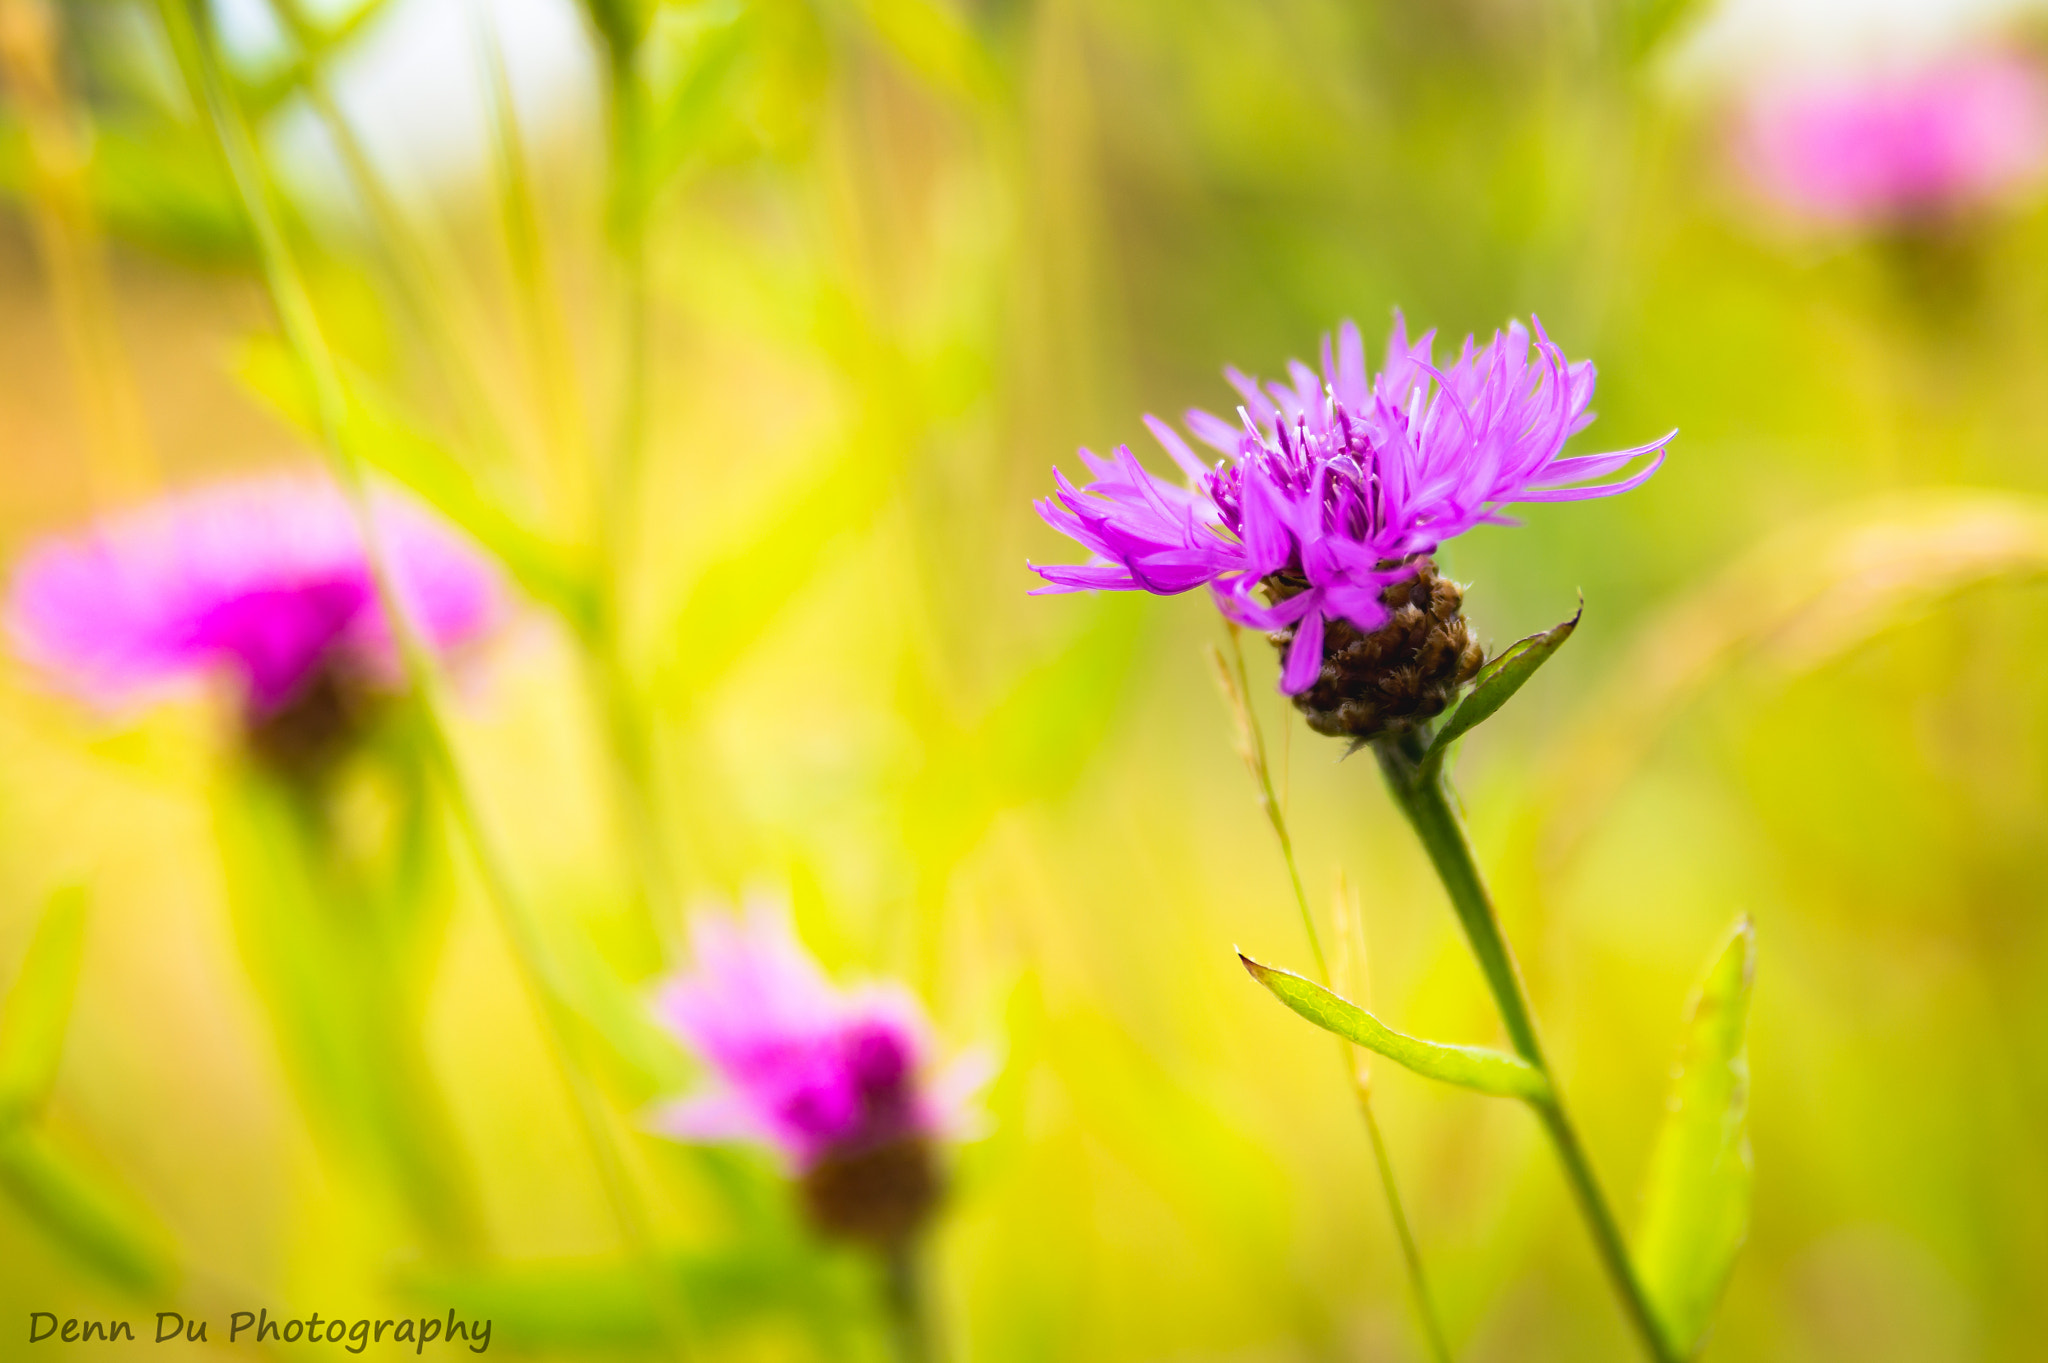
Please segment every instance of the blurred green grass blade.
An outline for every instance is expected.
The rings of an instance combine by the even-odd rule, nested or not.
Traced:
[[[624,1088],[631,1101],[644,1102],[657,1095],[676,1092],[688,1081],[694,1069],[676,1040],[655,1023],[651,986],[635,986],[625,982],[591,937],[585,925],[569,915],[561,915],[541,925],[547,949],[558,970],[558,982],[566,1004],[601,1044],[595,1049],[610,1070],[615,1084]]]
[[[1755,961],[1754,928],[1745,917],[1717,955],[1691,1004],[1663,1123],[1650,1162],[1636,1260],[1647,1291],[1675,1348],[1689,1358],[1702,1344],[1730,1270],[1748,1231],[1753,1174],[1747,1130],[1748,1073],[1745,1038]]]
[[[92,221],[112,234],[190,260],[214,264],[246,261],[253,245],[230,183],[211,145],[198,128],[169,117],[152,117],[126,102],[95,110],[82,168]],[[24,121],[0,103],[0,199],[27,201],[35,192],[35,157]]]
[[[1419,764],[1421,779],[1428,779],[1441,765],[1452,743],[1496,713],[1573,633],[1583,613],[1583,599],[1578,610],[1567,620],[1555,627],[1515,642],[1482,667],[1462,701],[1438,730]]]
[[[653,7],[652,0],[581,0],[580,6],[592,30],[596,33],[612,65],[619,70],[630,70],[645,34],[649,13]]]
[[[609,1259],[496,1265],[472,1269],[406,1271],[395,1284],[399,1295],[425,1307],[454,1308],[459,1317],[489,1318],[504,1337],[535,1353],[652,1350],[662,1343],[661,1323],[649,1298],[645,1270],[629,1260]],[[797,1240],[748,1244],[712,1251],[670,1252],[659,1256],[659,1274],[706,1338],[716,1338],[752,1324],[794,1319],[824,1341],[840,1338],[867,1311],[858,1265]]]
[[[968,727],[947,726],[929,720],[927,763],[905,794],[903,819],[929,867],[949,867],[974,849],[1001,810],[1056,797],[1081,775],[1119,711],[1118,702],[1138,654],[1148,618],[1139,603],[1106,595],[1090,605],[1073,633],[1021,666],[982,716]],[[911,707],[933,717],[944,713],[947,699],[929,688],[914,695]]]
[[[246,771],[223,792],[217,822],[237,943],[268,1014],[279,1055],[317,1134],[360,1168],[375,1174],[378,1188],[440,1248],[462,1251],[476,1242],[480,1223],[475,1192],[421,1042],[417,1012],[404,996],[405,962],[370,923],[371,895],[335,880],[311,817],[288,788]]]
[[[82,961],[87,905],[85,889],[74,886],[58,890],[49,899],[16,976],[0,1008],[0,1131],[35,1114],[45,1103],[55,1078]]]
[[[724,13],[710,11],[702,29],[693,35],[686,52],[679,55],[678,68],[669,84],[654,100],[652,127],[643,153],[645,160],[637,187],[641,200],[635,207],[644,212],[648,200],[705,145],[720,113],[728,113],[727,90],[758,32],[752,9],[737,9]]]
[[[656,690],[672,703],[685,705],[709,689],[759,641],[777,617],[814,578],[841,537],[864,528],[889,495],[891,470],[866,458],[867,442],[855,440],[833,457],[830,467],[780,504],[780,511],[747,540],[717,557],[697,576],[667,629],[667,653],[657,673]]]
[[[986,775],[1014,800],[1053,797],[1069,787],[1099,746],[1117,715],[1117,702],[1137,657],[1151,615],[1137,602],[1105,593],[1088,611],[1075,633],[1054,651],[1026,665],[977,727],[975,745]]]
[[[208,141],[171,123],[152,124],[133,119],[106,119],[95,123],[87,175],[97,217],[113,233],[189,260],[214,264],[242,263],[253,254],[253,243],[230,183]]]
[[[309,22],[295,35],[299,50],[287,63],[255,80],[239,80],[236,84],[238,100],[247,114],[259,118],[281,107],[307,83],[317,69],[333,65],[378,17],[389,7],[389,0],[360,0],[352,9],[322,22]]]
[[[1513,1055],[1484,1048],[1445,1044],[1411,1037],[1388,1028],[1369,1013],[1299,975],[1261,964],[1239,951],[1239,958],[1250,974],[1292,1010],[1315,1025],[1388,1058],[1418,1074],[1489,1095],[1543,1101],[1549,1097],[1549,1085],[1537,1069]]]
[[[526,592],[582,628],[594,617],[590,584],[571,553],[531,527],[482,486],[458,456],[413,424],[367,376],[352,370],[345,376],[352,438],[365,462],[425,500],[498,558]],[[273,337],[249,337],[238,349],[233,371],[239,381],[281,417],[309,435],[318,436],[318,420],[310,385],[286,346]]]
[[[1791,522],[1655,613],[1598,687],[1582,696],[1571,721],[1552,730],[1535,788],[1544,792],[1540,821],[1546,860],[1559,867],[1578,853],[1613,801],[1680,713],[1738,666],[1747,664],[1778,685],[1802,677],[1862,648],[1880,635],[1952,603],[1960,593],[1995,583],[2020,584],[2048,580],[2048,498],[2015,493],[1933,487],[1838,506]]]
[[[974,31],[957,7],[934,0],[862,0],[859,6],[878,40],[908,68],[934,88],[968,101],[983,99],[1001,87],[995,69]]]
[[[1623,22],[1630,59],[1640,61],[1649,57],[1685,24],[1701,6],[1698,0],[1622,0]]]
[[[161,1292],[173,1277],[162,1235],[73,1164],[40,1133],[20,1125],[0,1133],[0,1188],[30,1222],[108,1285],[140,1299]]]

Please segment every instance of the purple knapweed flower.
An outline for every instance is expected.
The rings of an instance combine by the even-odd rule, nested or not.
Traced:
[[[1357,327],[1344,323],[1335,351],[1324,337],[1321,375],[1297,361],[1290,365],[1291,385],[1260,385],[1232,368],[1225,373],[1242,398],[1236,425],[1199,409],[1186,414],[1192,433],[1227,458],[1207,467],[1175,430],[1148,414],[1144,422],[1187,478],[1185,486],[1157,479],[1122,445],[1109,460],[1080,451],[1097,480],[1080,490],[1055,469],[1058,494],[1037,504],[1043,519],[1093,552],[1088,565],[1031,565],[1053,592],[1108,589],[1174,594],[1207,584],[1226,618],[1249,627],[1276,632],[1286,648],[1280,683],[1323,732],[1369,736],[1389,720],[1434,713],[1478,665],[1478,653],[1457,616],[1459,588],[1437,577],[1428,557],[1439,545],[1482,523],[1511,524],[1502,511],[1509,504],[1585,499],[1627,491],[1653,474],[1672,435],[1627,450],[1566,458],[1565,441],[1588,424],[1595,372],[1589,362],[1570,363],[1536,323],[1534,337],[1517,322],[1478,348],[1468,336],[1454,364],[1436,367],[1432,332],[1411,343],[1397,312],[1384,368],[1370,378]],[[1360,698],[1341,671],[1362,658],[1418,695]],[[1594,483],[1646,455],[1652,462],[1621,481]]]
[[[827,1231],[873,1241],[893,1241],[922,1223],[939,1193],[930,1145],[937,1138],[970,1134],[970,1099],[987,1075],[978,1055],[933,1072],[933,1046],[923,1010],[907,991],[889,984],[839,990],[798,942],[781,905],[756,900],[742,919],[701,912],[692,923],[695,968],[667,983],[657,1000],[657,1015],[715,1074],[714,1086],[656,1110],[652,1124],[665,1135],[696,1142],[746,1141],[767,1146],[783,1155],[799,1178],[812,1216]]]
[[[2035,65],[2011,53],[1979,52],[1910,71],[1869,74],[1803,84],[1776,83],[1753,95],[1737,129],[1737,156],[1759,189],[1801,218],[1846,225],[1890,224],[1938,217],[1999,199],[2036,178],[2048,159],[2048,88]]]
[[[17,566],[7,605],[7,626],[18,653],[83,698],[109,707],[131,704],[193,678],[227,672],[240,683],[253,722],[268,721],[285,711],[330,669],[358,678],[389,679],[395,671],[395,644],[377,595],[357,518],[340,489],[325,477],[295,473],[258,476],[177,494],[107,518],[81,533],[39,544]],[[478,637],[499,617],[504,597],[498,571],[479,549],[411,498],[380,486],[371,496],[372,515],[400,605],[427,643],[445,651]]]

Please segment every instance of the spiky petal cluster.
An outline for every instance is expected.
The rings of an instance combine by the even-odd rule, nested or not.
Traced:
[[[6,620],[18,653],[83,697],[108,706],[130,703],[191,677],[225,671],[242,682],[251,713],[261,720],[285,708],[328,663],[365,675],[389,674],[395,657],[392,632],[380,606],[358,519],[340,489],[323,476],[295,473],[258,476],[172,495],[32,549],[13,575]],[[497,569],[472,543],[419,504],[387,487],[371,496],[371,514],[401,607],[430,645],[447,650],[481,635],[498,617],[505,597]]]
[[[1145,424],[1189,479],[1185,487],[1156,479],[1124,445],[1108,460],[1080,451],[1097,480],[1080,490],[1056,470],[1057,495],[1036,504],[1043,518],[1095,554],[1087,565],[1032,565],[1053,592],[1108,589],[1175,594],[1207,583],[1226,617],[1262,631],[1295,627],[1280,684],[1295,695],[1315,684],[1328,620],[1343,619],[1367,633],[1386,623],[1385,588],[1410,577],[1438,545],[1482,523],[1510,524],[1501,509],[1513,503],[1577,500],[1627,491],[1653,474],[1672,435],[1633,449],[1567,458],[1560,454],[1567,439],[1589,423],[1594,372],[1590,362],[1570,363],[1536,323],[1534,335],[1517,323],[1477,348],[1468,336],[1455,363],[1437,368],[1431,332],[1411,344],[1398,313],[1383,370],[1370,379],[1357,327],[1345,322],[1334,353],[1324,337],[1321,375],[1294,361],[1289,384],[1260,385],[1232,368],[1225,373],[1243,399],[1236,426],[1199,409],[1186,414],[1193,435],[1228,458],[1208,468],[1174,429],[1148,415]],[[1645,455],[1653,462],[1625,480],[1589,485]]]
[[[784,1153],[799,1172],[895,1143],[964,1132],[967,1102],[983,1077],[973,1059],[934,1077],[929,1030],[918,1002],[900,987],[877,985],[842,992],[794,937],[786,911],[771,901],[755,901],[742,919],[700,912],[691,929],[696,968],[666,984],[657,1002],[658,1017],[716,1074],[715,1086],[660,1108],[654,1124],[667,1134],[690,1141],[753,1141]]]
[[[1961,56],[1917,70],[1765,88],[1752,97],[1738,129],[1738,151],[1746,169],[1765,194],[1802,217],[1847,224],[1899,222],[1939,215],[1995,199],[2038,175],[2048,161],[2048,88],[2032,63],[2010,54],[1992,52]]]

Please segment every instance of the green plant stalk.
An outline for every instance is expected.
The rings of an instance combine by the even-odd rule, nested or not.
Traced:
[[[937,1363],[938,1357],[926,1293],[918,1260],[918,1246],[914,1237],[908,1237],[884,1251],[885,1292],[893,1342],[899,1363]]]
[[[102,239],[89,185],[91,132],[63,76],[58,8],[41,0],[0,0],[0,68],[25,136],[29,213],[87,439],[87,470],[93,497],[103,505],[148,492],[157,482],[157,470],[120,327]]]
[[[388,564],[368,512],[366,471],[347,434],[347,403],[340,376],[272,206],[254,140],[233,101],[205,32],[201,0],[159,0],[159,10],[196,103],[206,110],[257,240],[266,280],[289,344],[305,369],[315,395],[324,445],[362,526],[379,605],[392,625],[404,677],[419,706],[421,746],[480,874],[522,980],[544,1022],[543,1031],[561,1073],[621,1235],[645,1273],[650,1296],[679,1355],[684,1352],[685,1327],[653,1258],[651,1235],[592,1081],[577,1057],[572,1032],[573,1019],[544,954],[536,930],[496,846],[486,830],[446,731],[433,661],[393,589]]]
[[[218,832],[227,852],[231,914],[240,951],[267,1009],[301,1102],[323,1136],[333,1134],[351,1164],[375,1170],[435,1250],[462,1258],[475,1250],[481,1219],[419,1031],[420,1019],[400,993],[397,945],[364,895],[347,891],[330,861],[316,793],[257,768],[222,792]]]
[[[625,279],[622,407],[618,433],[608,459],[584,436],[572,374],[568,331],[548,267],[539,210],[498,45],[488,42],[505,225],[522,317],[542,380],[550,450],[577,531],[587,544],[594,586],[592,618],[578,623],[585,648],[585,675],[603,726],[616,808],[651,930],[671,962],[683,956],[677,878],[661,836],[649,753],[651,735],[624,652],[624,543],[646,430],[648,313],[643,205],[637,186],[642,120],[632,49],[619,26],[600,21],[598,30],[606,45],[612,146],[610,225]]]
[[[1338,1037],[1338,1056],[1366,1127],[1382,1189],[1401,1252],[1413,1302],[1431,1357],[1439,1363],[1450,1363],[1452,1352],[1433,1302],[1419,1248],[1407,1216],[1381,1130],[1372,1107],[1369,1086],[1350,1043]],[[1289,876],[1320,984],[1330,988],[1330,972],[1299,870],[1285,816],[1272,784],[1261,731],[1249,707],[1247,675],[1237,625],[1227,627],[1234,677],[1226,671],[1224,679],[1243,731],[1246,763],[1257,783],[1261,805],[1276,836]]]
[[[630,612],[625,573],[632,554],[632,508],[637,504],[648,426],[651,306],[647,248],[648,194],[644,185],[647,111],[637,72],[638,36],[613,24],[600,27],[606,44],[610,147],[609,226],[621,278],[621,389],[616,429],[608,462],[594,470],[593,539],[597,607],[590,638],[598,690],[612,744],[622,818],[640,870],[642,894],[672,960],[680,958],[680,900],[676,871],[662,837],[655,775],[650,760],[652,727],[627,659],[625,629]]]
[[[1545,1059],[1524,986],[1440,770],[1419,767],[1425,746],[1413,730],[1398,737],[1382,737],[1373,744],[1389,789],[1429,855],[1480,966],[1514,1050],[1547,1078],[1548,1096],[1529,1100],[1554,1147],[1603,1265],[1647,1354],[1658,1363],[1684,1363],[1665,1337],[1634,1268],[1623,1237],[1564,1104],[1560,1088]]]
[[[324,62],[313,59],[318,36],[303,0],[272,0],[271,9],[305,56],[301,88],[336,148],[343,167],[375,224],[376,237],[396,286],[395,293],[427,338],[425,350],[445,382],[469,442],[500,464],[511,464],[511,441],[491,410],[482,379],[457,340],[447,305],[436,295],[440,276],[419,236],[370,159],[365,147],[333,96]]]
[[[644,441],[646,313],[642,218],[619,230],[628,283],[627,381],[617,470],[598,484],[593,502],[601,522],[591,538],[596,595],[593,618],[569,620],[588,645],[586,676],[602,714],[627,848],[638,873],[651,931],[674,959],[678,947],[676,882],[654,811],[653,777],[646,761],[647,731],[619,645],[618,543],[625,502],[637,476],[637,454]],[[303,83],[307,96],[340,153],[344,166],[375,221],[402,299],[431,340],[428,348],[446,378],[468,436],[500,463],[509,462],[509,440],[489,408],[480,377],[462,359],[452,326],[434,299],[435,270],[332,95],[322,65],[308,62]],[[509,193],[505,213],[514,243],[515,272],[536,354],[556,355],[567,345],[541,298],[547,275],[538,263],[539,231],[529,194]],[[304,50],[311,50],[312,29],[302,0],[272,0],[273,10]],[[509,124],[500,130],[500,158],[508,163],[507,182],[525,179],[509,162],[524,155]],[[631,93],[615,127],[636,116],[641,104]],[[509,101],[500,94],[499,118],[510,120]],[[633,122],[630,143],[637,146],[639,123]]]

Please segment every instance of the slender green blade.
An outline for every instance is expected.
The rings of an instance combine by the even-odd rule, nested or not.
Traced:
[[[399,1297],[429,1309],[454,1308],[460,1318],[491,1319],[504,1338],[536,1352],[644,1352],[662,1344],[661,1318],[648,1298],[648,1273],[631,1259],[615,1258],[520,1262],[448,1268],[432,1266],[400,1270],[393,1285]],[[823,1340],[838,1339],[862,1318],[859,1263],[822,1253],[800,1241],[768,1239],[717,1250],[665,1251],[655,1256],[654,1272],[708,1338],[716,1339],[769,1320],[795,1321]]]
[[[1537,1069],[1513,1055],[1485,1048],[1445,1044],[1411,1037],[1386,1027],[1369,1013],[1332,992],[1294,973],[1260,964],[1240,951],[1239,958],[1251,975],[1298,1015],[1322,1028],[1385,1057],[1421,1075],[1490,1095],[1541,1101],[1550,1096],[1548,1083]]]
[[[33,1129],[19,1126],[0,1131],[0,1192],[30,1222],[103,1281],[135,1297],[146,1298],[168,1286],[173,1274],[161,1235]]]
[[[1573,633],[1583,613],[1583,599],[1572,617],[1551,629],[1517,641],[1481,668],[1463,700],[1438,730],[1419,765],[1425,778],[1441,766],[1451,744],[1497,712]]]
[[[591,617],[590,588],[583,565],[569,549],[550,540],[476,477],[457,454],[440,443],[402,410],[395,399],[359,370],[345,375],[349,417],[358,453],[367,464],[411,491],[469,534],[500,561],[527,592],[584,628]],[[232,371],[244,389],[284,420],[317,438],[320,421],[311,384],[292,350],[274,338],[258,336],[243,342]]]
[[[52,894],[29,945],[17,977],[0,1006],[0,1129],[33,1114],[43,1105],[53,1083],[61,1053],[83,953],[87,898],[83,888],[69,887]]]
[[[1701,7],[1696,0],[1631,0],[1624,8],[1624,29],[1631,59],[1640,61],[1652,55],[1692,21]]]
[[[1754,928],[1745,917],[1716,956],[1690,1007],[1666,1112],[1649,1167],[1637,1261],[1647,1291],[1676,1350],[1689,1358],[1702,1345],[1722,1289],[1747,1233],[1753,1176],[1746,1121],[1749,1080],[1746,1053],[1746,1025],[1755,961]]]

